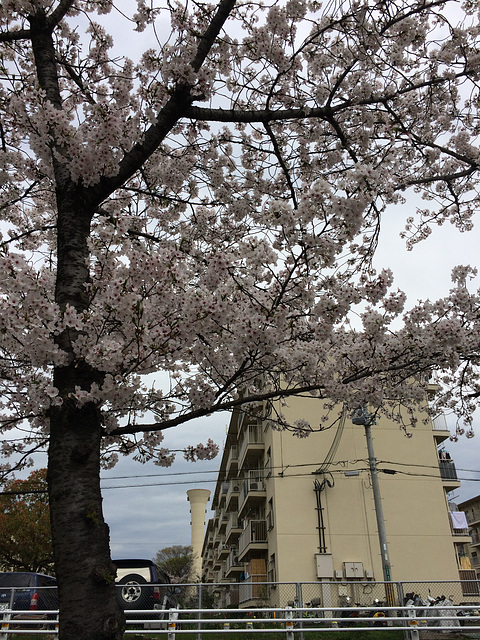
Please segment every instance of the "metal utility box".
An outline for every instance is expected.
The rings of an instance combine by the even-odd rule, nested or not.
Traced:
[[[362,562],[344,562],[344,573],[346,578],[364,578],[364,568]]]
[[[315,554],[316,563],[317,571],[317,578],[334,578],[333,559],[331,554]]]

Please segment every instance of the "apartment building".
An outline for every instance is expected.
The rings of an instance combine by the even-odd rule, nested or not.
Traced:
[[[480,495],[458,504],[459,511],[465,513],[466,518],[469,529],[470,539],[469,543],[465,544],[462,550],[464,558],[468,559],[470,566],[469,568],[467,563],[464,559],[464,565],[475,573],[476,578],[480,580]]]
[[[292,432],[273,428],[269,418],[278,406],[264,405],[253,411],[235,411],[231,418],[212,502],[213,515],[207,525],[203,548],[203,583],[240,582],[244,587],[239,603],[249,607],[265,595],[251,586],[259,582],[318,582],[381,581],[384,577],[364,427],[352,423],[351,415],[333,416],[330,428],[315,431],[305,438],[296,437]],[[389,552],[391,579],[396,581],[455,580],[471,578],[462,567],[460,560],[462,545],[469,542],[468,530],[463,525],[460,529],[449,513],[447,493],[460,486],[454,464],[445,445],[450,435],[445,423],[432,422],[422,413],[410,438],[396,423],[382,416],[372,428]],[[312,398],[289,398],[280,410],[290,424],[303,417],[314,428],[320,424],[324,401]]]

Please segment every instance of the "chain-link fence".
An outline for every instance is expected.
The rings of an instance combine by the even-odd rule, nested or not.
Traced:
[[[307,606],[342,608],[343,607],[402,606],[416,595],[429,606],[433,606],[441,600],[448,600],[454,605],[480,605],[480,581],[476,580],[461,581],[415,582],[378,582],[368,581],[328,582],[324,581],[312,582],[292,582],[284,583],[268,582],[251,576],[243,581],[235,583],[176,585],[178,591],[177,598],[180,605],[187,608],[233,608]]]
[[[225,609],[231,610],[228,616],[231,620],[238,619],[237,624],[232,626],[241,628],[249,618],[265,623],[275,617],[274,609],[293,607],[296,631],[303,630],[299,640],[303,640],[303,632],[312,627],[321,632],[334,629],[372,630],[381,627],[392,631],[403,628],[406,635],[401,637],[423,640],[437,640],[447,631],[470,637],[480,630],[480,581],[404,582],[391,582],[355,581],[274,583],[257,580],[253,577],[237,583],[179,585],[178,601],[181,619],[192,618],[194,609],[204,609],[199,615],[205,619],[210,616],[205,609],[217,609],[216,617],[225,618]],[[190,609],[188,616],[182,609]]]
[[[171,598],[167,602],[163,599],[137,599],[137,606],[125,611],[131,629],[140,627],[152,633],[156,630],[168,632],[172,613],[178,618],[180,633],[213,630],[238,630],[254,628],[273,631],[286,623],[284,618],[290,612],[293,617],[295,633],[302,631],[299,640],[305,640],[302,633],[315,629],[319,632],[354,629],[373,630],[379,627],[408,631],[413,627],[421,634],[404,636],[416,640],[436,640],[447,630],[460,633],[480,631],[480,610],[479,581],[407,582],[378,582],[368,581],[330,582],[300,582],[278,583],[256,580],[254,576],[236,583],[169,585]],[[32,589],[4,589],[3,601],[0,600],[0,640],[6,640],[22,629],[32,633],[56,632],[58,602],[55,588]],[[143,584],[135,588],[158,592],[157,585]]]

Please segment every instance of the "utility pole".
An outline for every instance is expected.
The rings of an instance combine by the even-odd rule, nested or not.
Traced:
[[[378,474],[371,430],[371,425],[376,423],[375,417],[367,412],[365,408],[360,408],[355,411],[352,416],[352,422],[357,425],[364,425],[369,462],[377,524],[384,581],[389,583],[391,580],[390,564],[383,509]]]

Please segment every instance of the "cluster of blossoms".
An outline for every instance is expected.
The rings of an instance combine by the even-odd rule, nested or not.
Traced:
[[[184,452],[184,456],[185,460],[189,461],[194,462],[198,460],[210,460],[216,457],[218,453],[219,449],[218,445],[214,443],[210,438],[205,445],[200,443],[195,446],[197,447],[191,446],[187,447]]]
[[[113,41],[101,17],[114,7],[108,0],[94,0],[74,4],[57,28],[53,58],[60,70],[57,101],[48,82],[32,81],[34,60],[25,48],[5,47],[5,73],[17,69],[0,89],[2,124],[0,163],[0,204],[7,226],[1,246],[0,376],[6,425],[10,415],[26,416],[42,434],[49,428],[49,413],[70,403],[82,408],[91,402],[101,409],[108,465],[116,460],[114,448],[168,465],[174,459],[155,432],[163,426],[230,405],[234,399],[256,397],[267,389],[307,389],[328,400],[325,416],[338,403],[353,407],[369,404],[394,414],[389,398],[410,408],[424,400],[425,371],[442,371],[439,404],[464,417],[468,437],[480,385],[478,370],[478,294],[468,290],[476,270],[458,266],[452,274],[453,288],[443,301],[419,303],[406,312],[406,294],[392,290],[393,276],[389,269],[377,274],[369,269],[382,219],[408,186],[417,186],[432,205],[407,222],[406,236],[411,244],[430,234],[433,223],[448,220],[466,230],[479,203],[474,177],[477,171],[476,118],[471,104],[460,99],[460,81],[475,87],[479,30],[466,24],[443,39],[434,37],[436,17],[421,3],[407,2],[412,15],[391,5],[392,14],[361,3],[339,7],[333,15],[322,15],[315,1],[295,0],[253,8],[247,5],[231,9],[234,39],[226,30],[203,51],[217,7],[190,7],[137,0],[132,19],[137,32],[168,23],[172,37],[161,35],[161,47],[146,50],[137,61],[112,58]],[[70,211],[72,228],[81,217],[87,238],[73,253],[83,280],[57,281],[56,233],[61,199],[70,189],[88,210]],[[12,27],[20,36],[32,2],[9,0],[0,7],[1,35]],[[53,385],[51,373],[67,366],[93,371],[91,378],[65,390]],[[216,451],[212,442],[185,450],[186,459],[209,459]],[[158,372],[166,373],[163,393],[153,392],[144,379]],[[72,22],[80,9],[93,13],[83,36]],[[301,419],[291,429],[302,438],[312,427]],[[54,2],[33,3],[52,15]],[[272,423],[287,427],[280,414]],[[352,320],[354,310],[360,316],[361,327]]]

